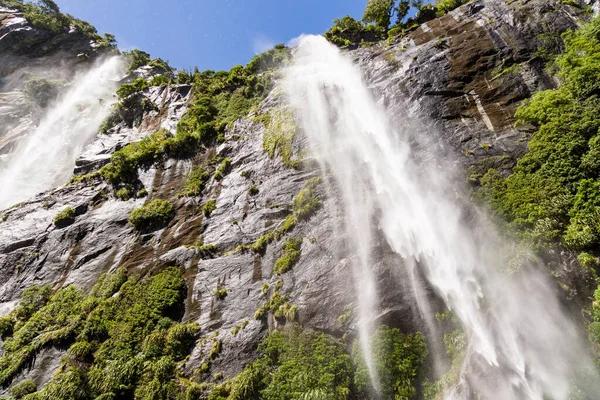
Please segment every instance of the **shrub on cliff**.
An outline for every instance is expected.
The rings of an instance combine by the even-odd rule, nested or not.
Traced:
[[[347,399],[350,394],[352,382],[352,364],[349,355],[345,352],[344,345],[335,339],[322,333],[305,331],[300,328],[295,328],[282,332],[274,331],[258,346],[262,357],[247,366],[232,382],[228,399],[237,400],[259,398],[270,400],[287,400],[316,397],[337,400]]]
[[[363,393],[377,393],[384,399],[405,399],[414,398],[416,391],[415,385],[420,374],[424,360],[428,354],[424,336],[418,332],[414,334],[404,335],[397,329],[392,329],[384,325],[378,328],[371,337],[371,356],[381,392],[379,393],[373,388],[368,367],[363,357],[362,350],[358,342],[354,343],[352,354],[356,368],[354,379],[357,390]]]
[[[121,101],[125,98],[137,92],[143,91],[150,86],[149,82],[142,78],[138,78],[130,84],[124,84],[120,86],[116,93],[118,97]]]
[[[466,3],[471,0],[436,0],[437,14],[439,15],[443,15]]]
[[[137,229],[141,231],[149,231],[158,229],[166,226],[173,217],[175,213],[173,206],[170,201],[166,200],[154,199],[146,205],[132,211],[129,217],[129,222]]]
[[[38,352],[45,347],[58,345],[68,347],[67,356],[61,362],[61,366],[41,390],[29,395],[37,389],[30,383],[14,385],[10,393],[17,398],[27,395],[28,399],[66,399],[155,398],[176,398],[182,393],[176,378],[180,362],[191,352],[199,329],[198,324],[180,324],[175,321],[182,317],[183,303],[185,296],[185,282],[178,268],[170,267],[153,276],[142,279],[134,276],[128,278],[122,268],[113,273],[102,275],[88,296],[71,286],[61,289],[15,327],[15,332],[4,337],[4,351],[0,358],[0,382],[5,385],[24,368],[28,360],[33,360]],[[14,312],[9,315],[17,320]]]
[[[334,24],[324,35],[325,38],[332,43],[340,47],[345,47],[358,45],[362,42],[375,42],[385,38],[385,30],[375,25],[368,25],[356,20],[348,15],[342,18],[333,20]]]
[[[140,142],[134,142],[113,153],[109,162],[111,163],[99,170],[104,178],[114,184],[117,184],[136,179],[138,168],[146,168],[162,158],[166,150],[166,147],[172,137],[169,131],[161,129],[153,134],[143,138]]]

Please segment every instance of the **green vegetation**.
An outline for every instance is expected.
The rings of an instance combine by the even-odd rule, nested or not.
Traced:
[[[276,262],[273,268],[274,273],[279,275],[287,272],[292,269],[295,264],[300,260],[301,252],[302,238],[290,238],[285,241],[283,245],[283,252],[280,258]]]
[[[270,299],[263,304],[255,313],[254,317],[257,321],[263,319],[267,312],[270,312],[274,318],[280,320],[295,321],[297,317],[298,307],[289,303],[288,295],[282,295],[276,289]]]
[[[194,155],[205,146],[211,146],[218,140],[224,140],[224,130],[228,124],[244,116],[263,99],[272,87],[272,70],[290,58],[289,50],[281,44],[272,49],[254,57],[246,67],[237,66],[228,71],[179,72],[176,81],[183,81],[193,84],[193,103],[179,122],[175,136],[162,129],[150,137],[127,146],[114,154],[110,164],[103,168],[103,177],[115,184],[136,178],[136,170],[140,167],[147,167],[165,157],[186,158]],[[169,76],[172,69],[163,61],[159,59],[151,60],[147,53],[137,50],[126,53],[130,60],[130,71],[145,65],[158,67],[169,72],[162,76],[155,77],[149,82],[140,77],[131,83],[122,85],[118,91],[119,100],[111,114],[103,124],[100,130],[105,133],[116,124],[123,121],[130,127],[140,123],[145,112],[157,109],[156,105],[140,93],[149,86],[167,84],[172,80]],[[224,175],[224,169],[220,168],[215,178],[219,181]]]
[[[63,227],[68,225],[74,222],[76,214],[76,211],[72,208],[68,206],[56,215],[53,221],[56,226],[59,227]]]
[[[259,347],[260,358],[246,366],[243,371],[226,385],[221,385],[218,389],[219,395],[231,400],[270,399],[331,399],[370,398],[375,394],[366,382],[370,382],[368,372],[357,343],[355,343],[352,358],[347,352],[343,343],[325,334],[295,327],[281,331],[275,331],[265,338]],[[423,361],[428,354],[422,334],[403,335],[397,330],[382,325],[372,337],[375,365],[380,375],[382,391],[379,398],[388,399],[413,399],[416,393],[415,383],[421,372]]]
[[[149,82],[143,78],[136,78],[133,82],[128,84],[124,84],[120,86],[116,93],[120,101],[133,94],[144,90],[150,86]]]
[[[129,128],[140,125],[143,119],[144,113],[158,110],[158,106],[147,97],[140,92],[134,92],[113,105],[112,110],[108,117],[104,120],[99,129],[101,133],[106,133],[117,124],[122,122]],[[125,89],[125,92],[132,89]]]
[[[214,200],[210,200],[203,204],[201,209],[204,215],[204,216],[208,218],[216,208],[216,201]]]
[[[128,52],[124,52],[123,55],[128,59],[129,63],[128,67],[127,72],[130,73],[139,68],[144,66],[148,66],[162,70],[163,73],[170,75],[172,75],[173,68],[165,61],[159,58],[151,59],[150,54],[143,51],[136,49],[134,49]]]
[[[374,23],[377,27],[382,29],[387,30],[391,22],[392,14],[394,10],[394,6],[395,0],[369,0],[363,15],[363,22],[370,23]]]
[[[248,324],[248,320],[244,321],[239,325],[237,325],[231,329],[231,334],[236,337],[240,330],[244,329]]]
[[[62,365],[44,388],[26,398],[31,400],[55,398],[61,400],[73,399],[118,398],[175,398],[181,391],[176,380],[179,368],[177,364],[189,354],[199,329],[196,324],[181,324],[174,322],[181,317],[185,298],[185,283],[178,268],[169,267],[154,276],[141,279],[134,276],[128,277],[122,268],[113,273],[102,275],[87,297],[72,286],[61,289],[51,297],[49,287],[32,287],[25,292],[18,308],[3,319],[13,326],[11,330],[3,329],[4,352],[0,359],[0,381],[5,386],[44,348],[58,345],[68,347],[67,357],[62,360]],[[36,388],[29,383],[15,386],[21,393],[30,392]]]
[[[224,158],[216,170],[216,171],[213,176],[213,179],[220,182],[229,171],[231,164],[231,160],[228,158]]]
[[[334,20],[334,25],[323,35],[327,40],[340,47],[354,47],[360,44],[367,44],[377,42],[387,38],[391,39],[404,34],[419,25],[447,13],[460,5],[464,4],[469,0],[437,0],[435,5],[431,4],[426,4],[421,0],[369,0],[363,15],[362,21],[358,21],[349,16]],[[412,9],[413,17],[406,18],[410,14]]]
[[[355,46],[363,42],[370,43],[376,42],[383,39],[385,36],[385,31],[374,25],[368,25],[356,20],[349,16],[333,20],[334,25],[324,34],[325,38],[332,43],[340,47],[350,47]]]
[[[226,289],[219,289],[214,292],[213,291],[213,295],[216,299],[220,300],[224,300],[227,296],[228,294],[228,290]]]
[[[210,177],[210,174],[201,167],[199,167],[191,171],[188,175],[185,183],[183,189],[180,194],[182,196],[201,196],[203,190],[206,183]]]
[[[451,358],[451,368],[436,381],[432,382],[427,381],[423,382],[423,398],[430,400],[438,399],[442,393],[445,393],[456,385],[460,378],[462,371],[468,340],[467,336],[462,330],[461,324],[455,314],[451,310],[447,310],[443,313],[436,313],[435,317],[439,325],[438,329],[444,333],[443,341],[445,346],[446,353]]]
[[[257,186],[253,183],[249,186],[248,191],[248,195],[251,196],[256,196],[259,192],[259,190]]]
[[[464,4],[465,4],[470,0],[436,0],[437,13],[439,17],[440,16],[445,14]]]
[[[34,103],[43,108],[47,107],[50,103],[58,97],[60,93],[65,87],[65,80],[51,80],[39,77],[31,77],[25,82],[23,91],[28,101]]]
[[[200,255],[202,258],[206,259],[210,259],[216,257],[218,254],[218,247],[213,244],[204,244],[204,241],[202,237],[198,239],[194,248]]]
[[[270,70],[276,68],[289,59],[289,50],[282,45],[278,45],[272,49],[254,57],[246,67],[239,65],[232,68],[229,72],[223,71],[216,72],[212,71],[194,72],[192,79],[193,83],[194,102],[179,122],[177,128],[177,135],[197,137],[201,142],[208,142],[218,138],[222,139],[226,125],[248,114],[251,109],[256,106],[272,88],[272,83]]]
[[[68,14],[61,13],[57,4],[52,0],[40,0],[28,2],[21,0],[5,0],[2,2],[9,7],[21,11],[25,19],[35,27],[49,31],[55,34],[66,32],[72,27],[76,28],[85,37],[96,42],[98,44],[103,47],[115,48],[116,42],[115,38],[112,34],[99,35],[95,27],[88,23],[78,19]]]
[[[132,143],[126,146],[112,154],[110,163],[102,168],[100,172],[104,179],[110,182],[114,185],[118,185],[127,182],[135,182],[137,179],[137,171],[141,168],[147,168],[156,162],[162,159],[169,149],[178,145],[176,138],[173,138],[170,132],[164,129],[161,129],[155,133],[144,138],[139,142]]]
[[[32,379],[27,379],[10,388],[9,392],[12,397],[16,399],[20,399],[29,394],[33,393],[37,391],[37,387]]]
[[[155,199],[151,201],[146,205],[132,211],[129,217],[129,223],[139,230],[144,232],[148,232],[154,230],[159,229],[167,225],[170,220],[174,217],[175,211],[170,201],[166,200]]]
[[[317,186],[320,182],[320,177],[308,179],[299,193],[294,198],[292,204],[292,213],[286,219],[280,227],[274,230],[269,231],[265,234],[259,237],[256,242],[250,245],[240,245],[240,249],[245,250],[249,248],[254,252],[263,255],[267,247],[273,240],[278,240],[284,235],[292,230],[298,222],[307,220],[321,207],[321,203],[316,196],[316,190]]]
[[[229,399],[236,400],[256,399],[261,398],[268,400],[284,400],[318,398],[342,400],[348,398],[351,391],[352,379],[352,362],[345,350],[343,344],[324,334],[295,328],[282,332],[274,331],[259,345],[259,352],[263,355],[258,360],[246,366],[243,372],[232,381],[227,393]]]
[[[299,162],[293,159],[293,144],[297,128],[295,122],[293,113],[289,110],[276,110],[260,117],[260,120],[264,123],[265,127],[263,138],[263,149],[269,156],[272,160],[278,153],[282,158],[283,162],[287,167],[294,168],[298,166]]]
[[[578,31],[564,33],[566,51],[555,61],[562,84],[558,89],[537,93],[517,111],[518,122],[532,124],[538,128],[529,143],[529,152],[518,161],[511,175],[506,178],[502,177],[496,169],[491,169],[477,182],[481,185],[475,197],[489,206],[496,215],[508,222],[510,227],[518,231],[522,239],[537,246],[560,243],[575,250],[588,250],[594,255],[600,238],[600,231],[595,217],[600,211],[599,185],[596,180],[600,171],[599,155],[600,101],[600,39],[597,33],[600,28],[600,19],[596,18]]]
[[[338,318],[338,322],[342,324],[344,324],[352,317],[353,311],[352,307],[347,307],[344,313],[339,316]]]
[[[404,335],[397,329],[391,329],[383,324],[375,331],[370,340],[373,362],[375,369],[375,373],[378,377],[381,390],[381,397],[387,399],[406,399],[413,398],[416,394],[415,384],[421,373],[423,362],[428,353],[423,334],[418,332],[414,334]],[[356,368],[354,379],[357,391],[375,394],[375,390],[372,386],[368,369],[358,342],[354,342],[352,354]]]
[[[492,70],[492,79],[496,79],[502,76],[507,75],[512,75],[517,74],[520,72],[521,68],[521,64],[516,64],[506,65],[502,63]]]

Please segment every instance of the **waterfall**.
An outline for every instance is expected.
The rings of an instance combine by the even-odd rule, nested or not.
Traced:
[[[413,134],[413,127],[419,122],[406,115],[403,126],[391,126],[383,107],[376,102],[363,80],[359,69],[336,48],[321,37],[304,36],[299,39],[293,64],[286,71],[284,86],[291,105],[294,109],[315,155],[332,178],[341,197],[350,248],[356,250],[353,265],[359,309],[359,331],[365,359],[369,360],[368,336],[373,328],[372,318],[377,312],[377,297],[371,265],[373,259],[371,237],[374,231],[383,236],[392,248],[405,262],[397,267],[413,269],[406,276],[424,276],[430,286],[460,320],[469,339],[460,378],[462,383],[486,399],[541,399],[547,396],[557,399],[568,399],[572,382],[581,371],[592,371],[592,364],[580,330],[561,308],[553,285],[542,264],[533,257],[516,272],[508,273],[506,267],[515,246],[500,237],[480,213],[474,210],[462,194],[461,183],[451,177],[449,160],[415,156],[415,143],[427,146],[426,139]],[[425,325],[432,317],[426,294],[418,278],[410,282]],[[458,389],[444,393],[446,398],[463,398],[468,396]],[[373,367],[369,364],[375,388],[378,379]]]
[[[0,180],[2,187],[0,194],[0,210],[27,199],[41,192],[66,183],[72,174],[76,158],[81,154],[83,149],[95,136],[101,123],[108,115],[115,100],[114,93],[118,85],[117,81],[124,69],[120,57],[110,57],[99,62],[85,73],[76,76],[67,92],[47,110],[37,126],[32,128],[19,142],[0,170]]]

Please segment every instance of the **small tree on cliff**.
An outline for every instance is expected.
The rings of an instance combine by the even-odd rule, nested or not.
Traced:
[[[392,19],[396,16],[396,24],[401,24],[407,16],[412,7],[417,9],[421,8],[423,4],[423,0],[395,0],[369,0],[366,7],[363,17],[363,22],[368,23],[372,23],[381,28],[387,31],[392,23]]]
[[[363,15],[363,21],[366,23],[373,23],[379,27],[387,30],[391,22],[394,5],[395,0],[369,0]]]

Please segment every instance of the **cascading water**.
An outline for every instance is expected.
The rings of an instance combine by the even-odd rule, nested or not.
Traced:
[[[351,248],[358,249],[354,269],[359,302],[360,334],[365,356],[369,359],[368,336],[371,329],[368,317],[375,315],[377,303],[374,281],[370,267],[371,251],[370,233],[374,223],[392,249],[405,260],[401,268],[417,268],[462,323],[470,338],[460,379],[473,391],[488,399],[540,399],[550,395],[553,399],[567,399],[575,374],[592,370],[585,343],[577,327],[562,310],[553,287],[542,266],[531,260],[514,273],[505,272],[512,246],[499,238],[485,220],[474,213],[465,213],[466,202],[461,199],[459,185],[448,174],[442,160],[419,160],[412,149],[415,141],[424,140],[410,134],[415,121],[407,120],[404,127],[392,127],[382,107],[375,102],[355,65],[321,37],[300,37],[293,65],[286,70],[285,87],[290,103],[295,110],[315,154],[333,178],[342,197]],[[423,289],[416,278],[411,284],[424,319],[431,316]],[[467,396],[459,390],[445,392],[445,398],[461,398]],[[377,376],[372,370],[372,378],[376,387]]]
[[[97,133],[101,122],[107,117],[114,100],[114,93],[118,85],[117,81],[123,72],[123,64],[120,57],[112,57],[99,62],[88,71],[76,77],[67,93],[49,108],[38,125],[22,139],[13,152],[4,162],[4,167],[0,169],[0,181],[3,189],[0,193],[0,210],[33,196],[38,193],[65,183],[71,176],[76,158]]]

